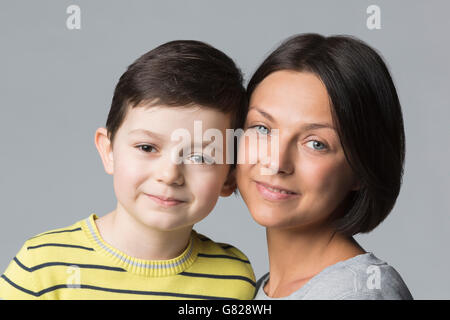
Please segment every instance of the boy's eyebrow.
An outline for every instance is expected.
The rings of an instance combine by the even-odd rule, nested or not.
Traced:
[[[148,136],[156,138],[162,140],[164,140],[164,135],[161,135],[151,131],[144,129],[136,129],[129,131],[128,135],[135,134],[144,134]]]
[[[160,140],[165,140],[165,136],[153,132],[145,129],[136,129],[129,131],[128,135],[135,134],[143,134],[156,138]],[[203,142],[202,140],[202,148],[211,143],[213,142],[204,140]]]

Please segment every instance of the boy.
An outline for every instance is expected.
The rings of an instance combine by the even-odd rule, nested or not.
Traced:
[[[130,65],[117,84],[105,128],[99,128],[95,135],[95,143],[107,173],[113,175],[115,193],[118,201],[115,210],[99,218],[93,214],[69,227],[44,233],[27,240],[0,279],[0,298],[9,299],[252,299],[255,291],[254,273],[246,256],[239,250],[229,245],[216,243],[192,230],[193,225],[203,219],[211,212],[220,196],[229,196],[235,190],[234,165],[211,160],[195,142],[181,143],[172,137],[174,132],[181,129],[192,137],[199,136],[194,121],[205,129],[219,130],[224,137],[227,128],[242,128],[246,113],[247,102],[240,72],[231,59],[217,49],[199,41],[174,41],[162,45],[145,54]],[[182,155],[182,161],[174,162],[174,155],[181,155],[176,146],[188,151],[192,145],[196,151]],[[224,143],[216,149],[218,156],[225,147]]]

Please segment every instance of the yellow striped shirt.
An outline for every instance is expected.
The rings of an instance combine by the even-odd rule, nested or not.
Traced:
[[[69,227],[42,233],[26,241],[0,278],[0,299],[252,299],[255,292],[255,276],[247,257],[238,249],[230,245],[215,242],[193,230],[188,246],[180,256],[169,260],[144,260],[131,257],[107,244],[101,237],[95,223],[96,215],[92,213],[89,217],[76,223]]]

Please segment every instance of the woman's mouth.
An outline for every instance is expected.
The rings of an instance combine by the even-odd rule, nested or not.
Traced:
[[[296,193],[285,189],[275,187],[261,182],[255,181],[257,189],[263,198],[270,201],[274,201],[289,200],[295,198],[299,196],[300,195]]]

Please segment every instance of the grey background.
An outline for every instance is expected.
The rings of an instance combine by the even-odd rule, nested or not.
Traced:
[[[27,238],[50,229],[67,226],[86,217],[92,212],[102,215],[114,209],[116,204],[111,177],[105,173],[94,145],[94,131],[105,124],[115,84],[128,65],[143,53],[167,41],[178,39],[197,39],[210,43],[230,55],[242,69],[247,80],[263,58],[285,38],[296,33],[347,34],[357,36],[380,51],[389,65],[402,103],[407,141],[407,155],[403,188],[395,208],[385,222],[369,234],[355,237],[363,247],[394,266],[400,273],[416,299],[450,299],[449,255],[450,231],[449,209],[450,113],[448,95],[450,87],[449,1],[297,1],[199,1],[40,1],[2,1],[0,5],[0,102],[0,186],[1,208],[0,241],[0,271],[4,270]],[[240,197],[221,198],[214,211],[194,228],[218,241],[234,244],[247,254],[258,278],[268,270],[264,228],[254,223]],[[81,30],[67,30],[66,25],[66,9],[71,3],[81,6]],[[366,26],[366,7],[376,3],[381,9],[381,30],[369,30]]]

